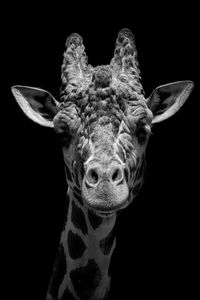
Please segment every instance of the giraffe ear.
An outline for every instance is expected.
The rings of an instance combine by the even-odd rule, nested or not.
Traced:
[[[16,85],[11,88],[13,94],[17,102],[26,116],[35,122],[43,126],[49,127],[53,127],[53,119],[56,114],[57,114],[58,110],[57,108],[59,103],[58,103],[50,93],[42,89],[25,86]]]
[[[179,81],[177,82],[171,83],[157,87],[153,92],[149,98],[147,99],[147,103],[148,107],[152,112],[154,116],[152,123],[155,123],[160,122],[170,117],[176,113],[181,107],[187,99],[195,84],[191,81]]]

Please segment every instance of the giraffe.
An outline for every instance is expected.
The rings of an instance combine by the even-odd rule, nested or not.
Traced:
[[[98,300],[109,299],[109,294],[111,278],[110,269],[110,262],[116,244],[115,227],[118,212],[128,206],[138,194],[143,182],[145,166],[145,154],[146,148],[153,124],[157,123],[169,118],[177,112],[185,102],[193,88],[193,82],[188,80],[174,82],[157,87],[147,99],[142,85],[134,36],[130,30],[126,28],[119,31],[113,57],[109,65],[104,65],[93,67],[88,64],[82,37],[76,33],[71,34],[67,39],[63,63],[61,69],[61,81],[60,98],[58,102],[49,92],[42,89],[18,85],[12,86],[12,93],[24,113],[33,121],[43,126],[53,128],[59,137],[62,146],[67,187],[66,209],[66,216],[56,259],[47,293],[46,300],[63,300],[67,299],[86,300]]]

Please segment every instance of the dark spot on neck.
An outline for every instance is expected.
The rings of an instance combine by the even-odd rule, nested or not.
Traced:
[[[89,221],[94,230],[95,230],[100,226],[103,221],[104,220],[100,217],[94,214],[92,211],[88,210],[88,215]]]
[[[77,206],[73,200],[72,202],[72,209],[71,220],[75,227],[79,229],[83,232],[84,235],[88,233],[87,223],[86,225],[86,223],[84,214],[80,208],[78,207]]]
[[[53,268],[53,272],[48,290],[48,294],[52,296],[52,299],[57,299],[58,295],[58,291],[61,284],[63,280],[65,275],[67,274],[67,270],[66,259],[63,246],[64,245],[60,244],[57,255],[55,263]]]
[[[108,237],[106,237],[100,241],[99,246],[100,244],[100,248],[104,255],[108,255],[109,254],[112,247],[113,243],[115,239],[115,228],[113,228],[107,236]]]
[[[100,270],[97,264],[94,260],[95,259],[89,259],[87,265],[83,267],[81,267],[71,271],[70,275],[72,283],[77,294],[82,300],[91,299],[95,299],[93,296],[96,289],[99,285],[102,278],[102,275]]]
[[[76,259],[81,258],[86,248],[84,241],[83,241],[79,235],[74,233],[70,230],[68,233],[68,240],[67,238],[69,254],[72,259]]]

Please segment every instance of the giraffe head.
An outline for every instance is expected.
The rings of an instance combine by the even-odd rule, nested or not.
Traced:
[[[117,38],[114,56],[109,65],[94,67],[88,65],[82,38],[77,34],[70,35],[66,42],[66,47],[62,68],[60,100],[56,101],[50,93],[38,88],[19,86],[12,87],[12,91],[18,103],[27,116],[41,125],[54,128],[62,142],[68,185],[77,192],[81,194],[84,204],[98,214],[103,215],[111,214],[118,210],[127,206],[137,194],[143,182],[144,159],[145,151],[151,131],[152,124],[165,120],[177,112],[187,99],[193,87],[193,81],[180,81],[157,87],[149,97],[145,98],[141,81],[136,48],[133,34],[127,29],[123,29],[119,33]]]

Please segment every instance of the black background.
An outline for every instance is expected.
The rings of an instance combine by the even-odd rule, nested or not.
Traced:
[[[45,7],[28,1],[26,5],[16,5],[5,9],[5,17],[2,27],[4,41],[1,48],[6,52],[2,57],[2,66],[5,62],[4,83],[6,97],[2,99],[5,109],[5,119],[2,123],[2,133],[6,133],[6,141],[1,144],[7,155],[1,163],[6,165],[6,191],[2,200],[6,207],[2,211],[3,225],[6,270],[5,274],[7,295],[6,299],[44,299],[50,276],[64,219],[65,197],[66,190],[61,149],[53,131],[39,126],[24,116],[10,92],[10,86],[17,84],[40,87],[49,91],[58,99],[60,83],[60,69],[67,36],[73,32],[77,32],[82,35],[90,65],[108,64],[112,58],[118,31],[124,27],[130,28],[135,36],[144,88],[147,96],[158,86],[170,82],[181,80],[193,80],[196,86],[188,100],[177,114],[166,121],[155,125],[147,150],[147,176],[145,184],[135,203],[121,213],[117,221],[117,245],[112,261],[114,298],[140,299],[144,296],[153,296],[157,298],[188,295],[192,299],[197,286],[197,244],[199,236],[198,231],[198,195],[195,190],[199,177],[197,162],[199,131],[198,125],[199,93],[199,52],[197,48],[199,43],[198,20],[195,7],[165,3],[153,6],[120,4],[109,8],[104,4],[95,2],[87,7],[80,7],[78,3],[62,5],[49,4]]]

